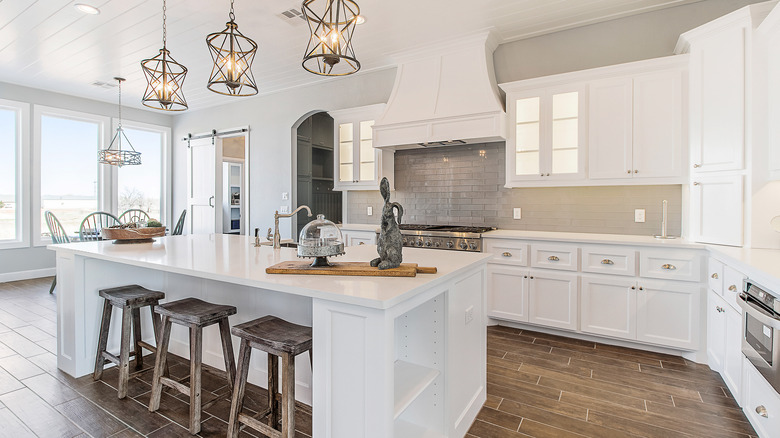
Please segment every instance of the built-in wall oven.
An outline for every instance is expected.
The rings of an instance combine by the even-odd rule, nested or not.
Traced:
[[[742,331],[742,352],[774,388],[780,393],[780,300],[767,290],[748,279],[743,282],[743,291],[739,296],[738,303],[743,310]]]

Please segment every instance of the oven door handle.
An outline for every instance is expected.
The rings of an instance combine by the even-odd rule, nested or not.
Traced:
[[[747,296],[743,293],[740,293],[738,297],[737,304],[746,312],[763,324],[776,329],[780,329],[780,318],[772,315],[757,305],[749,301]]]

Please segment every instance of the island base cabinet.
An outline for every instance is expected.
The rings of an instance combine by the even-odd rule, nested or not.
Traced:
[[[581,298],[580,311],[581,331],[589,333],[633,340],[636,339],[636,281],[632,278],[624,279],[612,277],[582,276],[581,285]]]
[[[743,391],[740,404],[749,420],[758,434],[760,438],[776,438],[780,429],[780,396],[755,368],[746,357],[742,357],[743,375]]]
[[[488,265],[488,301],[487,314],[491,317],[516,321],[528,322],[528,270],[508,266]]]
[[[578,330],[578,296],[579,280],[578,275],[558,272],[544,272],[540,270],[532,270],[529,274],[528,322],[553,327],[570,330]]]
[[[641,341],[689,350],[694,350],[698,347],[699,319],[701,293],[699,285],[672,281],[664,281],[642,280],[637,289],[637,340]]]

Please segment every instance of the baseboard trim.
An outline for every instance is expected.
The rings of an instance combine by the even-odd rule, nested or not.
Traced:
[[[14,272],[4,273],[0,273],[0,283],[7,282],[23,280],[46,277],[52,276],[56,275],[56,267],[51,267],[53,268],[48,268],[32,270]]]

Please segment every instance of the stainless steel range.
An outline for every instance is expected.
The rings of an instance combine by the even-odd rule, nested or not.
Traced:
[[[403,246],[409,247],[478,252],[482,251],[482,233],[496,229],[492,227],[481,227],[446,225],[429,225],[401,224],[400,227],[403,238]]]

